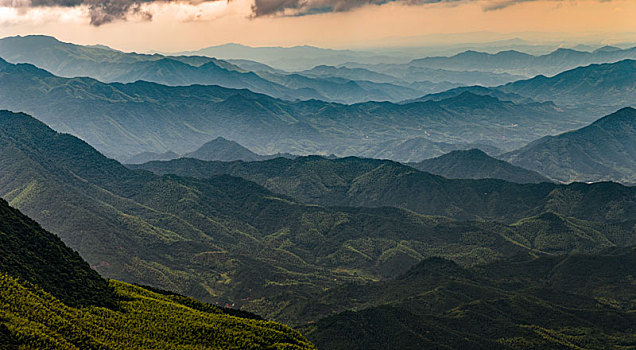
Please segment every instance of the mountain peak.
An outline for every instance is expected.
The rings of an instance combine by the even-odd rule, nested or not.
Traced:
[[[450,157],[454,157],[458,158],[459,157],[476,159],[474,158],[491,159],[491,157],[483,151],[477,148],[471,148],[473,149],[463,150],[456,150],[452,151],[445,155],[441,156],[442,157],[446,156]]]
[[[629,184],[636,183],[636,109],[628,106],[613,113],[603,117],[591,124],[582,128],[555,136],[542,138],[518,150],[509,153],[504,157],[513,163],[544,173],[552,178],[565,182],[580,181],[589,182],[608,181],[619,181]]]
[[[627,122],[636,125],[636,108],[630,107],[624,107],[613,113],[603,117],[591,124],[594,125],[605,125],[613,123],[622,123]]]
[[[204,144],[198,149],[193,152],[186,154],[185,157],[209,161],[233,161],[237,160],[248,161],[254,161],[261,160],[262,156],[255,153],[236,142],[220,136]]]
[[[621,51],[621,48],[613,46],[607,45],[594,50],[594,53],[603,52],[610,52]]]
[[[471,149],[467,150],[456,150],[438,157],[411,164],[414,168],[449,178],[462,178],[473,179],[494,178],[519,183],[532,183],[549,182],[549,179],[533,171],[518,167],[506,162],[492,157],[479,149]]]
[[[64,43],[53,36],[43,35],[39,35],[35,34],[37,35],[27,35],[23,36],[19,35],[6,38],[7,39],[13,39],[32,40],[36,40],[42,42],[46,42],[51,43],[49,42],[58,43]]]

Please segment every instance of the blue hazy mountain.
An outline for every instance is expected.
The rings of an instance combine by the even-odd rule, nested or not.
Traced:
[[[28,64],[14,65],[0,60],[0,108],[27,111],[57,130],[74,134],[110,156],[126,159],[142,152],[165,152],[186,153],[219,136],[233,140],[260,154],[290,153],[295,154],[310,154],[361,155],[373,148],[397,141],[396,147],[403,145],[402,141],[420,138],[450,144],[486,143],[499,148],[519,147],[533,140],[554,132],[570,130],[585,125],[578,115],[563,111],[551,103],[515,103],[468,92],[443,100],[400,104],[372,102],[349,105],[330,103],[316,100],[291,102],[248,91],[198,85],[175,87],[145,82],[124,84],[104,83],[88,78],[62,78]],[[417,157],[393,154],[392,159],[418,161],[441,153]]]
[[[532,169],[547,175],[553,179],[565,182],[580,181],[617,181],[632,184],[636,184],[636,108],[625,108],[602,118],[583,128],[555,136],[548,136],[533,142],[518,150],[502,155],[504,159],[528,169]]]
[[[552,77],[548,77],[541,75],[528,80],[517,81],[498,88],[498,90],[508,93],[512,93],[528,97],[538,101],[552,101],[562,106],[583,106],[587,105],[606,106],[614,110],[623,107],[634,106],[636,99],[636,60],[624,60],[614,63],[594,64],[569,70]]]

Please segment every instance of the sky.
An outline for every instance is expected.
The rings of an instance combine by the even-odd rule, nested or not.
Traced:
[[[254,46],[281,46],[310,45],[332,48],[366,48],[400,46],[420,46],[467,42],[477,42],[517,38],[531,40],[535,42],[558,41],[611,44],[625,42],[636,43],[636,0],[228,0],[196,0],[180,1],[158,0],[0,0],[0,36],[39,34],[52,35],[61,40],[81,44],[102,44],[126,51],[147,52],[151,51],[174,52],[197,49],[231,42]]]

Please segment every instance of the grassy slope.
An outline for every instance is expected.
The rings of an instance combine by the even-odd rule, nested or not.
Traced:
[[[253,315],[214,306],[175,294],[147,289],[115,281],[109,282],[103,279],[83,260],[57,237],[41,228],[38,224],[0,200],[0,348],[49,349],[277,349],[310,349],[314,348],[299,333],[279,324],[264,321]]]
[[[9,206],[4,200],[0,199],[0,270],[22,280],[26,280],[39,285],[64,302],[72,306],[85,305],[113,306],[115,300],[111,290],[103,279],[74,251],[65,246],[59,238],[47,232],[35,222]]]
[[[21,348],[54,349],[241,349],[314,349],[313,345],[304,339],[300,333],[277,323],[235,317],[224,314],[217,308],[203,304],[192,299],[156,293],[124,283],[112,281],[111,285],[118,297],[117,310],[97,307],[72,308],[35,286],[17,280],[5,274],[0,274],[0,327],[4,327],[4,339]]]

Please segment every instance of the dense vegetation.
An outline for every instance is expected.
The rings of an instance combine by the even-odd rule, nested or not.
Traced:
[[[64,245],[60,239],[43,229],[36,223],[0,199],[0,348],[51,349],[278,349],[310,349],[314,348],[300,334],[282,325],[260,320],[256,317],[241,318],[242,313],[223,309],[171,293],[157,292],[115,281],[107,282],[73,251]]]
[[[557,257],[543,257],[536,259],[519,258],[501,261],[472,269],[466,269],[444,259],[427,259],[395,280],[367,285],[349,285],[333,289],[314,302],[304,306],[306,312],[324,313],[328,310],[350,309],[301,328],[321,349],[412,349],[433,348],[510,349],[620,349],[636,347],[634,303],[636,299],[632,267],[636,266],[636,249],[609,249],[597,255],[573,255]]]
[[[235,317],[224,314],[220,309],[191,299],[167,294],[161,294],[120,282],[111,281],[110,288],[114,289],[118,301],[116,310],[92,306],[81,308],[69,307],[41,289],[29,283],[21,282],[5,274],[0,273],[0,333],[0,339],[4,344],[3,336],[17,348],[36,349],[218,349],[276,349],[285,350],[315,349],[300,333],[276,323]]]
[[[501,156],[512,162],[526,168],[536,170],[557,180],[566,182],[577,181],[617,181],[629,184],[636,184],[636,108],[623,108],[583,128],[555,136],[548,136],[535,141],[520,149]]]
[[[45,231],[38,224],[11,207],[4,200],[0,199],[0,271],[19,279],[29,281],[40,286],[65,303],[72,306],[88,305],[109,306],[114,306],[114,296],[106,281],[101,278],[77,253],[65,246],[59,238]]]
[[[500,180],[453,180],[430,174],[396,162],[353,157],[330,159],[317,156],[310,156],[291,159],[280,158],[262,162],[206,162],[193,159],[178,159],[167,162],[152,162],[134,167],[152,171],[158,174],[176,174],[182,176],[205,178],[225,174],[242,177],[255,182],[274,192],[287,195],[305,203],[332,206],[401,207],[423,214],[444,216],[459,219],[495,220],[512,223],[524,217],[532,216],[551,211],[586,220],[619,221],[633,219],[632,214],[636,208],[636,189],[612,183],[558,185],[553,183],[527,184],[516,184]],[[619,209],[613,205],[624,207]]]
[[[131,170],[105,157],[76,137],[57,133],[28,115],[3,112],[0,118],[0,195],[54,232],[104,276],[161,288],[196,297],[204,301],[227,303],[282,321],[301,322],[293,301],[310,299],[327,289],[351,281],[364,282],[394,277],[424,258],[441,255],[469,266],[519,254],[566,253],[573,250],[592,252],[601,248],[633,244],[633,225],[623,222],[634,218],[634,189],[614,184],[558,186],[554,184],[522,185],[496,180],[449,180],[391,162],[352,158],[331,160],[318,157],[305,157],[295,161],[277,158],[273,164],[305,164],[297,169],[313,169],[336,194],[343,193],[338,181],[358,176],[363,182],[345,191],[352,192],[356,189],[368,199],[358,205],[374,205],[378,208],[332,208],[302,204],[289,197],[277,194],[244,179],[223,175],[200,179]],[[454,211],[443,212],[459,217],[501,217],[513,224],[522,217],[555,210],[562,216],[540,216],[512,225],[489,222],[458,222],[446,218],[425,216],[406,210],[382,206],[419,202],[433,209],[454,202]],[[401,203],[391,202],[373,193],[394,193]],[[419,196],[405,196],[419,191],[418,183],[423,186]],[[600,222],[584,221],[566,217],[577,217]],[[515,206],[511,205],[509,198],[515,198]]]
[[[415,163],[410,163],[409,165],[419,170],[446,177],[446,178],[471,179],[480,179],[491,178],[504,180],[517,183],[532,183],[549,182],[550,180],[536,172],[519,167],[513,165],[504,161],[496,159],[477,149],[463,151],[454,151],[439,157],[425,160]]]

